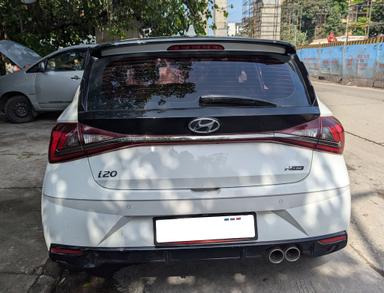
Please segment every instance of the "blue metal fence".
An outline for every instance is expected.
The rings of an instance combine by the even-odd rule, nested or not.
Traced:
[[[384,41],[374,43],[367,43],[330,46],[323,46],[298,49],[298,56],[305,64],[309,72],[312,76],[345,83],[351,82],[358,85],[380,87],[384,87]]]

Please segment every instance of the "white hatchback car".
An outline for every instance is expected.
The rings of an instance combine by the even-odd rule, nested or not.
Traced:
[[[297,261],[302,254],[318,256],[333,252],[346,246],[350,211],[349,180],[343,156],[344,134],[342,125],[316,97],[305,68],[291,45],[283,42],[236,38],[200,38],[180,37],[133,40],[101,45],[88,49],[85,70],[81,85],[73,102],[61,116],[52,132],[47,166],[42,193],[42,218],[46,243],[53,260],[75,267],[93,268],[108,264],[234,258],[265,256],[273,263]]]

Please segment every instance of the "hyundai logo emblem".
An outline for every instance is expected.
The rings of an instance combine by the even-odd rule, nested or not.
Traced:
[[[220,124],[218,120],[213,118],[197,118],[193,120],[188,124],[188,126],[189,130],[195,133],[202,134],[207,134],[215,132],[220,128]]]

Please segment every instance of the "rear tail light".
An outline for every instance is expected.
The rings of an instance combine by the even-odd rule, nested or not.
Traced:
[[[321,128],[321,134],[319,140],[318,149],[325,151],[333,152],[338,153],[342,153],[344,149],[345,139],[343,126],[336,118],[332,117],[322,117],[321,120],[322,123]]]
[[[280,132],[276,135],[276,139],[282,142],[299,146],[311,148],[317,150],[340,154],[343,152],[345,139],[344,136],[344,130],[340,122],[335,118],[331,116],[326,116],[311,121]]]
[[[200,138],[197,140],[189,140],[182,137],[170,140],[170,137],[162,136],[135,136],[116,133],[103,130],[76,123],[58,123],[52,131],[49,152],[49,162],[52,163],[62,162],[76,159],[123,147],[160,144],[193,143],[206,143],[213,142],[205,137]],[[336,118],[332,117],[321,117],[300,125],[287,129],[275,133],[273,137],[244,139],[239,136],[230,139],[231,135],[227,135],[223,142],[250,141],[272,141],[314,149],[319,151],[323,151],[340,154],[343,152],[344,144],[344,131],[342,126]],[[217,144],[218,140],[213,140]]]
[[[77,123],[59,123],[52,130],[50,143],[49,150],[49,162],[53,163],[75,159],[80,157],[84,155],[82,147],[79,140],[79,134],[78,130]]]
[[[125,136],[114,133],[90,127],[75,123],[59,123],[52,130],[49,152],[49,162],[54,163],[67,161],[77,159],[108,150],[117,148],[125,145],[125,143],[115,139]]]

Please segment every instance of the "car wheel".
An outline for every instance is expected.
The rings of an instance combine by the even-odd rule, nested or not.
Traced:
[[[14,96],[8,99],[8,100],[5,105],[5,113],[7,120],[13,123],[22,123],[29,122],[33,120],[35,116],[35,112],[29,100],[24,96],[18,95],[20,96]]]

